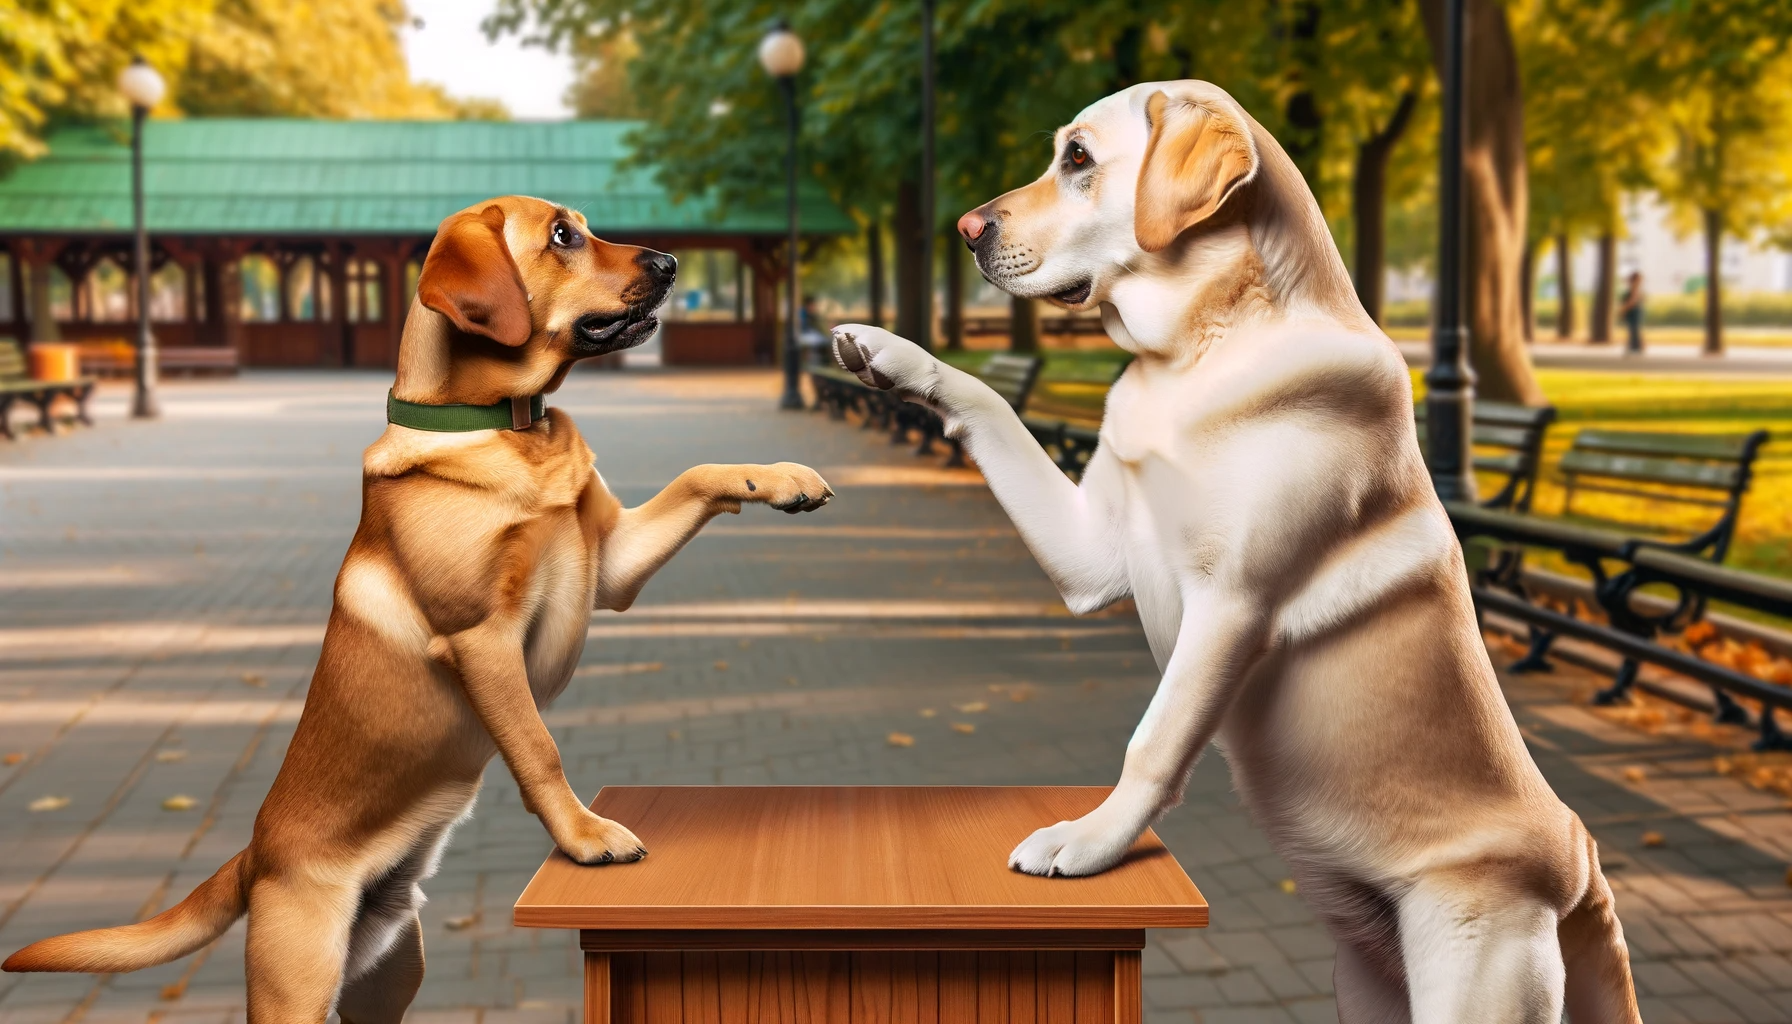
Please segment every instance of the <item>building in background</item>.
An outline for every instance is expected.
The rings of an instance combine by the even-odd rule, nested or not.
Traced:
[[[242,366],[391,367],[423,257],[441,218],[484,199],[513,192],[553,199],[583,213],[599,237],[671,251],[681,257],[680,283],[666,310],[660,343],[666,363],[768,363],[774,353],[785,214],[781,203],[723,209],[704,199],[677,202],[659,186],[651,168],[629,163],[632,122],[330,121],[263,119],[193,119],[151,121],[145,143],[146,221],[152,240],[151,317],[163,348],[231,348]],[[0,334],[31,340],[109,340],[127,337],[136,313],[130,254],[129,150],[125,138],[103,125],[60,130],[48,139],[49,153],[0,181]],[[857,226],[815,186],[804,183],[800,223],[809,234],[851,233]]]

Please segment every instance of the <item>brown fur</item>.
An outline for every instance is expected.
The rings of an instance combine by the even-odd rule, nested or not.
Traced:
[[[319,662],[287,758],[257,816],[252,843],[178,905],[139,924],[52,937],[26,947],[4,961],[6,971],[129,971],[165,962],[205,946],[247,911],[249,1016],[254,1024],[323,1021],[334,1005],[347,1024],[382,1024],[399,1020],[423,976],[418,883],[429,875],[454,823],[469,812],[489,757],[501,752],[530,807],[563,851],[584,864],[636,859],[647,852],[627,827],[591,813],[570,786],[539,710],[565,687],[582,649],[591,607],[628,608],[648,578],[712,517],[756,500],[793,513],[825,505],[832,492],[814,471],[797,465],[695,467],[638,509],[624,509],[592,468],[593,455],[566,414],[551,410],[529,429],[436,434],[392,425],[365,453],[363,514],[340,572]],[[417,402],[487,404],[553,387],[577,358],[599,353],[580,338],[580,318],[641,318],[641,324],[663,299],[671,277],[650,272],[651,251],[601,242],[568,210],[537,199],[510,197],[476,205],[445,220],[427,259],[406,325],[395,394]],[[552,242],[575,225],[577,245]]]

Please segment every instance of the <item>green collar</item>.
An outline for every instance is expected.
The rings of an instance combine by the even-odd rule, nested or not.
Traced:
[[[426,431],[445,432],[463,432],[498,429],[525,429],[545,417],[545,400],[542,394],[505,399],[491,405],[444,404],[438,405],[415,403],[396,399],[389,390],[387,406],[388,423]]]

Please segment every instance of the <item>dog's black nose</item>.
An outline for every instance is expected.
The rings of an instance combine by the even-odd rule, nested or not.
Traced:
[[[677,261],[674,256],[664,253],[649,251],[643,253],[639,258],[642,267],[655,284],[662,285],[670,282],[676,277]]]

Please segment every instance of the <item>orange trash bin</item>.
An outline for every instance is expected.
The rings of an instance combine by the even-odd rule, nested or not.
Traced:
[[[76,345],[64,343],[40,343],[32,344],[29,349],[30,371],[33,379],[49,382],[61,382],[72,381],[80,377],[79,349]]]

